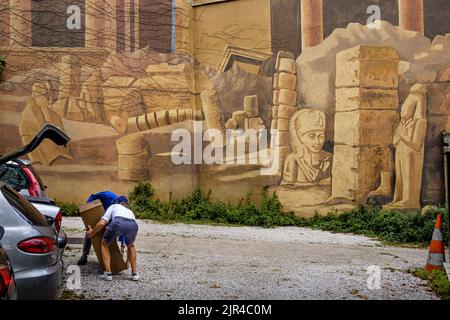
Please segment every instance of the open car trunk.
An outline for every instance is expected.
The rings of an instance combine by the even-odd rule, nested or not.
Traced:
[[[12,151],[9,153],[0,157],[0,164],[4,164],[13,159],[22,157],[36,149],[42,142],[43,140],[48,139],[52,141],[59,146],[65,146],[71,139],[62,131],[57,127],[53,125],[49,124],[45,124],[43,128],[40,131],[33,139],[30,143],[24,146]]]

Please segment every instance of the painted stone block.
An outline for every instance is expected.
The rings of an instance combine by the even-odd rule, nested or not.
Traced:
[[[338,53],[336,57],[337,72],[336,73],[336,87],[354,87],[377,88],[398,88],[398,71],[399,57],[395,49],[385,46],[365,46],[361,45],[343,51]]]

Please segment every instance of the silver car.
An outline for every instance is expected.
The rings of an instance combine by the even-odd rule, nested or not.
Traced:
[[[4,183],[0,181],[0,224],[5,228],[5,233],[2,240],[2,244],[10,259],[12,264],[16,282],[17,294],[17,299],[57,299],[60,295],[62,276],[62,270],[63,266],[59,251],[58,236],[54,228],[49,225],[45,217],[21,195]]]
[[[56,231],[58,238],[58,256],[61,261],[63,265],[63,255],[67,242],[67,236],[65,232],[61,229],[62,223],[62,215],[61,210],[51,199],[43,198],[33,198],[24,196],[36,209],[38,209],[40,213],[42,213],[50,226]]]
[[[48,222],[56,231],[58,233],[60,246],[59,255],[62,260],[63,251],[64,251],[67,235],[61,230],[62,218],[62,214],[60,209],[53,200],[46,198],[46,187],[37,172],[33,167],[30,160],[14,159],[4,164],[0,164],[0,181],[4,182],[13,188],[22,195],[42,213]]]

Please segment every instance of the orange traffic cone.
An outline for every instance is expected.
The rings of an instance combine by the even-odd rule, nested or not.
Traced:
[[[432,237],[431,244],[430,244],[428,257],[425,269],[429,272],[433,270],[439,269],[443,269],[443,263],[445,260],[445,256],[443,236],[442,229],[442,216],[439,212],[437,217],[434,231]]]

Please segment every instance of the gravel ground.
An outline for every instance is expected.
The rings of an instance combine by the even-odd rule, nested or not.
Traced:
[[[130,280],[129,271],[116,275],[113,282],[105,282],[99,279],[101,271],[92,249],[88,265],[81,267],[82,277],[82,290],[75,292],[89,299],[438,299],[425,282],[411,275],[406,271],[425,265],[427,250],[384,246],[378,242],[362,236],[346,235],[293,227],[269,229],[249,227],[233,227],[175,224],[161,224],[148,221],[139,221],[140,228],[136,245],[138,250],[138,266],[142,281],[137,283]],[[69,237],[82,237],[84,228],[80,218],[63,218],[63,226]],[[368,275],[367,268],[372,265],[381,267],[381,289],[369,290],[367,284]],[[65,252],[65,266],[76,264],[81,252],[81,245],[70,245]]]

